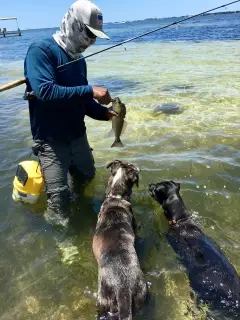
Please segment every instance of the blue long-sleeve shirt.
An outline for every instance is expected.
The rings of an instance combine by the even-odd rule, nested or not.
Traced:
[[[88,85],[86,63],[84,59],[59,69],[57,67],[72,60],[61,47],[57,44],[53,38],[46,39],[34,42],[29,48],[24,63],[24,73],[27,80],[27,91],[33,91],[36,97],[29,101],[29,106],[30,120],[32,135],[34,140],[54,141],[70,141],[79,137],[85,133],[86,129],[84,121],[85,115],[97,120],[108,120],[107,113],[107,108],[97,103],[93,98],[93,92],[92,87]]]

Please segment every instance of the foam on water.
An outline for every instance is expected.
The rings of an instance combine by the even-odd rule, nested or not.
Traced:
[[[72,244],[72,242],[68,239],[62,242],[58,243],[58,245],[57,245],[61,252],[62,258],[62,262],[67,264],[71,264],[75,261],[74,260],[78,258],[78,248]]]

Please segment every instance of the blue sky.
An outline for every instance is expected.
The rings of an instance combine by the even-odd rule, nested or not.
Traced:
[[[103,13],[104,17],[104,22],[125,21],[156,17],[160,18],[165,17],[187,15],[195,14],[229,2],[231,2],[227,0],[149,0],[96,0],[92,1],[99,6]],[[63,16],[73,1],[65,0],[42,0],[38,1],[32,0],[25,0],[21,1],[17,0],[5,1],[1,1],[0,12],[1,17],[16,16],[18,17],[19,23],[21,29],[30,28],[57,27],[59,26]],[[236,10],[240,10],[240,2],[226,8],[229,11]],[[13,26],[13,22],[8,22],[8,25],[6,25],[9,29]],[[0,27],[3,27],[2,21]]]

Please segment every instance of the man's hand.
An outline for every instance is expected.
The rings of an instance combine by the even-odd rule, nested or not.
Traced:
[[[110,119],[114,116],[118,116],[118,115],[114,110],[113,112],[112,107],[110,107],[109,109],[108,107],[107,114],[108,118]]]
[[[100,104],[107,105],[112,101],[112,99],[107,89],[105,88],[93,86],[93,98],[97,100]]]

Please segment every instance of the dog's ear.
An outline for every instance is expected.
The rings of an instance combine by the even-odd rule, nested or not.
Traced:
[[[139,174],[137,173],[134,184],[138,187],[137,188],[139,187]]]
[[[149,192],[152,197],[158,202],[162,205],[164,201],[168,198],[167,193],[167,188],[166,183],[165,181],[154,184],[150,184],[149,187]]]
[[[180,191],[180,183],[179,183],[172,181],[173,184],[177,186],[178,191]]]
[[[106,167],[107,169],[111,168],[115,165],[119,164],[120,162],[120,161],[116,159],[108,163]]]
[[[139,171],[134,170],[132,171],[131,172],[129,176],[129,178],[133,184],[133,185],[135,184],[138,188],[139,186]]]
[[[106,169],[109,169],[111,166],[112,168],[112,166],[114,162],[113,160],[112,162],[110,162],[106,165]]]

